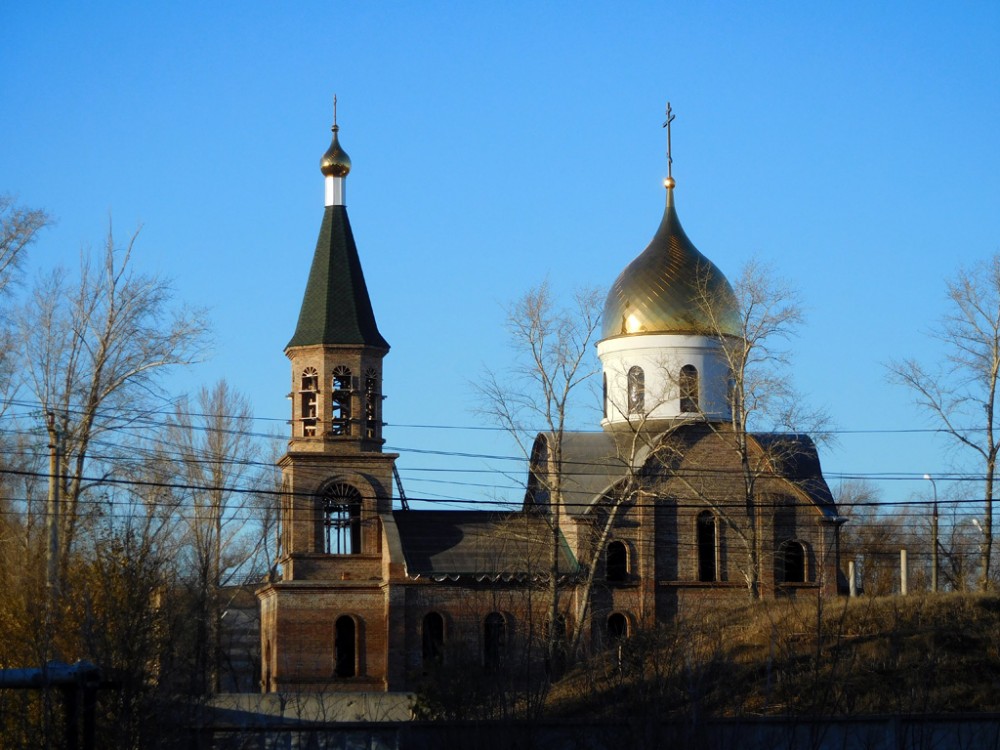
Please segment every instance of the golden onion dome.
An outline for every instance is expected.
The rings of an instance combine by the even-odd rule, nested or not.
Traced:
[[[333,134],[333,138],[330,146],[321,159],[321,171],[324,176],[342,177],[346,177],[350,171],[352,164],[349,156],[342,148],[339,143],[338,136],[339,127],[335,123],[332,128]]]
[[[665,212],[658,230],[645,250],[628,265],[615,281],[608,294],[603,313],[602,333],[604,339],[625,335],[653,334],[740,335],[738,308],[733,290],[723,273],[692,244],[681,226],[674,206],[672,178],[668,178]]]

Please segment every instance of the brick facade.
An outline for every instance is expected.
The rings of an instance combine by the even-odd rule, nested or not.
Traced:
[[[841,523],[811,442],[802,436],[750,436],[747,460],[742,463],[729,423],[713,414],[692,415],[690,403],[644,427],[644,454],[622,458],[619,441],[631,408],[605,409],[606,432],[574,436],[559,447],[552,436],[539,435],[530,465],[524,509],[518,513],[456,512],[393,509],[394,454],[382,453],[382,366],[389,347],[378,333],[344,207],[335,203],[327,207],[295,336],[285,352],[291,363],[292,435],[282,468],[280,573],[257,592],[261,615],[261,684],[263,692],[392,691],[412,689],[432,660],[452,659],[479,670],[515,654],[528,654],[525,668],[545,654],[553,549],[559,570],[561,610],[569,633],[581,629],[584,648],[602,648],[615,638],[714,606],[746,600],[753,569],[761,596],[835,595],[840,587],[838,536]],[[689,247],[671,204],[651,249]],[[336,141],[323,175],[336,183],[327,196],[340,196],[350,162]],[[548,457],[557,453],[576,470],[557,478]],[[675,305],[649,314],[650,324],[670,325]],[[592,563],[596,573],[585,613],[585,579]],[[698,350],[707,368],[719,348],[707,345]],[[629,348],[618,344],[614,357],[628,365]],[[747,500],[747,465],[753,478],[752,503]],[[612,515],[603,544],[596,544]],[[729,286],[719,271],[715,284]]]
[[[358,472],[357,456],[333,456],[322,466],[339,480],[354,480],[365,499],[361,551],[348,554],[331,554],[317,550],[316,540],[322,536],[322,499],[306,497],[286,504],[297,520],[281,563],[281,578],[260,589],[264,691],[388,691],[412,689],[425,670],[428,618],[437,619],[443,653],[479,669],[489,666],[487,617],[494,613],[501,615],[506,652],[543,657],[548,618],[548,558],[545,538],[535,539],[534,556],[508,550],[500,535],[539,535],[525,520],[545,517],[552,510],[527,503],[526,510],[490,527],[495,556],[481,558],[480,570],[447,569],[443,563],[421,562],[416,550],[439,542],[400,533],[425,514],[446,519],[448,511],[391,510],[385,496],[369,497],[373,485],[370,473]],[[560,602],[570,631],[577,629],[586,568],[596,556],[596,574],[582,632],[584,648],[604,648],[623,626],[627,634],[678,617],[693,617],[705,607],[743,602],[748,596],[749,537],[739,462],[728,444],[726,427],[691,424],[678,427],[675,433],[686,432],[684,453],[668,467],[648,458],[642,487],[616,517],[603,549],[593,548],[601,501],[612,501],[614,487],[602,498],[594,498],[589,512],[561,512],[562,537],[570,554]],[[762,597],[836,595],[839,583],[837,543],[840,521],[830,503],[804,490],[797,478],[762,472],[757,479],[755,514],[759,585]],[[343,617],[352,621],[351,669],[338,671],[338,653],[345,649],[337,629]],[[298,461],[292,453],[284,461],[289,487],[296,486]],[[323,486],[314,456],[308,454],[309,487]],[[788,544],[798,549],[791,564],[782,553]],[[441,528],[442,538],[454,535],[434,523],[420,528]],[[612,544],[621,559],[609,566]],[[467,532],[472,512],[460,520]],[[767,458],[758,444],[758,459]],[[302,518],[311,518],[311,532]]]

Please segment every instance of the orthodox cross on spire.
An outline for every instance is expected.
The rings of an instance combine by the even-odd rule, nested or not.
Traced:
[[[338,95],[334,94],[333,99],[333,123],[332,130],[335,132],[339,130],[337,123],[337,96]]]
[[[671,105],[668,100],[666,107],[666,119],[662,126],[667,129],[667,148],[666,153],[668,168],[668,179],[672,180],[672,166],[671,143],[671,124],[676,116],[672,112]]]

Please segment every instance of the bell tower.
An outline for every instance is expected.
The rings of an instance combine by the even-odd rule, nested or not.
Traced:
[[[316,564],[301,565],[314,555],[378,555],[381,543],[378,514],[391,512],[392,471],[396,455],[382,453],[382,367],[389,345],[378,330],[345,204],[345,184],[352,162],[339,143],[335,109],[332,142],[319,164],[325,181],[326,206],[294,334],[284,349],[291,364],[291,434],[287,453],[280,461],[283,479],[282,536],[282,577],[286,580],[317,573]]]
[[[385,690],[390,685],[383,566],[385,526],[392,525],[392,481],[396,454],[382,452],[383,360],[390,347],[378,330],[345,204],[345,181],[352,164],[339,142],[335,99],[333,140],[319,163],[325,182],[325,209],[295,330],[284,351],[291,364],[291,433],[287,452],[279,461],[281,474],[279,573],[256,592],[261,604],[262,687],[263,692],[342,690]]]

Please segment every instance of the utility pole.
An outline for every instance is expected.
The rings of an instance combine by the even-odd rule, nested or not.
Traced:
[[[52,693],[48,678],[49,662],[54,658],[53,637],[59,594],[58,576],[59,562],[60,458],[60,435],[56,422],[55,414],[51,410],[45,414],[49,438],[49,488],[46,515],[47,546],[46,595],[43,630],[44,648],[44,660],[41,669],[43,680],[43,733],[45,740],[44,748],[51,748],[53,739],[52,706]]]
[[[901,595],[906,596],[908,593],[908,558],[907,551],[905,548],[900,550],[900,591]]]
[[[46,584],[50,609],[54,609],[58,591],[59,537],[61,453],[61,437],[53,411],[46,414],[49,439],[49,485],[46,523],[48,539],[47,558],[47,573]]]

